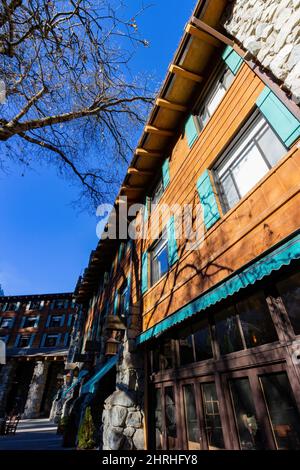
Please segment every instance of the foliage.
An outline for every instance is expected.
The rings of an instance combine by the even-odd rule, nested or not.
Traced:
[[[123,19],[127,12],[121,0],[3,0],[0,4],[0,84],[5,86],[6,101],[0,107],[0,140],[3,144],[0,160],[0,165],[6,170],[8,160],[13,159],[27,168],[37,161],[55,165],[60,174],[79,183],[81,196],[85,196],[95,205],[106,200],[107,196],[120,183],[120,177],[136,143],[137,133],[144,122],[152,96],[148,89],[148,77],[133,77],[129,67],[130,60],[139,45],[147,46],[148,42],[140,37],[136,20],[142,10],[130,19]]]
[[[78,435],[78,449],[91,449],[95,447],[96,443],[95,434],[96,436],[96,429],[93,420],[90,406],[88,406],[85,411],[84,417],[80,425]]]

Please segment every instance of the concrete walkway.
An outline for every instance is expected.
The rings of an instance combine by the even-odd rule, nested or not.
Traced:
[[[53,450],[64,450],[61,446],[62,437],[56,434],[56,426],[47,419],[37,419],[33,420],[22,420],[20,421],[15,435],[4,436],[0,436],[0,450]]]

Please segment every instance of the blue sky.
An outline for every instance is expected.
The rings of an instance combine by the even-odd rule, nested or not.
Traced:
[[[78,195],[77,188],[69,185],[66,180],[58,176],[53,168],[46,166],[36,166],[26,171],[23,177],[24,169],[17,166],[11,165],[7,173],[0,173],[0,282],[6,295],[16,295],[73,291],[78,277],[87,265],[90,251],[96,247],[98,240],[96,234],[97,218],[75,207],[72,203]],[[133,60],[134,72],[147,72],[155,77],[159,83],[164,79],[168,65],[171,61],[180,39],[185,25],[197,0],[155,0],[137,21],[139,29],[143,37],[150,41],[150,47],[139,49]],[[136,0],[126,0],[131,15],[139,9],[144,2]]]

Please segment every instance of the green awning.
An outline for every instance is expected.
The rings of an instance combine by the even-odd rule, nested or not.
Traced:
[[[235,274],[228,277],[223,281],[205,293],[155,325],[142,333],[137,339],[137,345],[156,337],[162,333],[175,325],[229,297],[238,292],[238,291],[251,285],[283,267],[290,264],[292,260],[300,259],[300,233],[297,234],[272,248],[246,266]]]
[[[94,393],[97,384],[104,376],[107,373],[116,365],[119,357],[120,356],[116,355],[111,357],[97,373],[87,382],[83,385],[81,390],[81,394],[88,393]]]

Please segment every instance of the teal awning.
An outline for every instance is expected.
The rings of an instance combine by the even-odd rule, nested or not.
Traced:
[[[62,393],[62,398],[64,398],[76,385],[80,383],[83,378],[88,374],[88,372],[87,370],[84,370],[80,371],[77,379],[73,381],[72,385]]]
[[[95,392],[95,388],[97,384],[116,364],[118,360],[118,355],[111,357],[104,365],[89,381],[84,384],[81,390],[81,394],[88,393],[93,393]]]
[[[159,335],[168,329],[179,323],[217,303],[236,293],[240,290],[249,286],[269,275],[274,271],[278,270],[292,261],[300,258],[300,233],[293,237],[265,252],[241,270],[234,275],[230,276],[220,283],[199,297],[144,332],[137,338],[137,343],[141,344]]]

